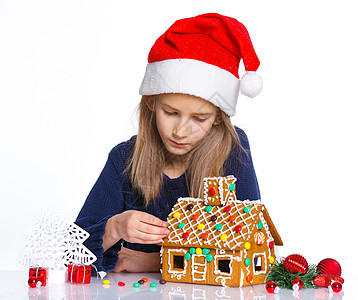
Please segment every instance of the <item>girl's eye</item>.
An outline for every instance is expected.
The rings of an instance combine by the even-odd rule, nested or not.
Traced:
[[[164,113],[171,116],[176,115],[176,112],[165,111],[164,109]]]
[[[194,117],[195,120],[199,122],[204,122],[207,120],[204,118]]]

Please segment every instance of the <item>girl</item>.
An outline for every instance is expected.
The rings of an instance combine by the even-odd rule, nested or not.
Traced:
[[[260,200],[260,195],[247,138],[244,132],[231,124],[230,116],[234,115],[240,85],[241,92],[252,97],[260,92],[262,84],[261,78],[255,73],[259,63],[246,28],[236,20],[225,16],[211,13],[176,21],[155,43],[149,54],[147,68],[140,89],[142,97],[139,107],[139,132],[129,140],[118,145],[111,150],[106,164],[78,216],[76,223],[91,234],[85,244],[97,257],[96,265],[99,271],[107,271],[154,272],[160,269],[159,243],[168,233],[166,218],[179,197],[203,197],[203,177],[234,175],[237,179],[236,197],[240,200]],[[247,72],[239,81],[238,70],[242,58]]]

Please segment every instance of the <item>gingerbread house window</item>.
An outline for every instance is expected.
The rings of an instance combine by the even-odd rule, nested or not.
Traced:
[[[173,255],[173,268],[177,270],[184,270],[184,256],[182,255]]]
[[[260,274],[258,273],[266,272],[266,266],[265,264],[266,258],[265,254],[255,254],[254,257],[254,270],[255,274]]]
[[[230,267],[230,260],[226,259],[219,259],[218,262],[218,270],[223,273],[229,273],[231,272]]]

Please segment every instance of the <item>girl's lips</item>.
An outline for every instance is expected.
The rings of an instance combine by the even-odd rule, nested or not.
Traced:
[[[170,140],[173,145],[177,147],[184,147],[188,144],[184,143],[178,143],[172,140]]]

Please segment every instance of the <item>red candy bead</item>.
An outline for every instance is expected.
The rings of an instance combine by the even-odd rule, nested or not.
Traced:
[[[232,215],[229,217],[229,221],[232,222],[234,222],[236,218],[236,216]]]
[[[215,195],[216,191],[215,188],[211,188],[209,191],[210,195]]]
[[[193,216],[192,214],[192,220],[196,220],[200,217],[199,216],[198,214],[194,214]]]
[[[231,210],[231,206],[229,205],[224,208],[225,212],[229,212]]]
[[[274,242],[272,241],[270,242],[269,243],[269,247],[271,250],[274,246]]]
[[[239,225],[238,225],[234,228],[235,232],[240,232],[242,229],[243,228]]]
[[[125,286],[125,283],[123,282],[118,282],[118,286]]]
[[[207,239],[208,237],[208,233],[203,233],[202,235],[202,239]]]
[[[186,232],[182,234],[182,238],[185,239],[187,239],[189,237],[189,233],[187,232]]]

